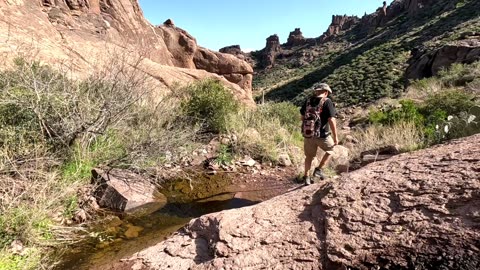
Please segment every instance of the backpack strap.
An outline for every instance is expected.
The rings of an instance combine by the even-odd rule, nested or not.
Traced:
[[[319,114],[321,114],[323,110],[323,106],[326,101],[329,98],[323,97],[320,101],[315,110],[318,111]]]

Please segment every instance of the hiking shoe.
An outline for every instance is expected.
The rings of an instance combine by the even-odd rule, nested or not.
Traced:
[[[310,176],[303,176],[303,179],[302,177],[304,184],[305,185],[307,185],[305,186],[312,184],[313,182]]]
[[[320,180],[324,180],[326,178],[324,174],[323,173],[322,169],[318,168],[315,168],[313,175],[313,176],[322,179]]]

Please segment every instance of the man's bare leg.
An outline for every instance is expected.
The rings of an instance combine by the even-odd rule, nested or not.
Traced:
[[[322,158],[318,167],[316,167],[314,171],[313,176],[316,177],[321,178],[319,179],[323,180],[326,178],[324,174],[323,173],[322,169],[325,167],[329,160],[331,154],[325,153]]]
[[[326,165],[329,160],[329,159],[331,155],[327,153],[325,153],[322,158],[318,167],[316,168],[321,169],[323,169]]]
[[[306,155],[305,160],[304,167],[305,165],[304,176],[307,177],[308,175],[309,170],[310,172],[312,162],[314,157],[307,157]]]

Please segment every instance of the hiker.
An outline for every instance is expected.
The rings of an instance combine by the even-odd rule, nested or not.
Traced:
[[[325,152],[318,167],[316,167],[313,173],[313,177],[319,178],[323,180],[325,177],[322,170],[326,165],[330,157],[333,153],[334,146],[338,144],[336,125],[336,112],[334,104],[327,96],[333,92],[327,83],[318,83],[313,85],[314,94],[306,100],[300,110],[302,122],[302,133],[304,137],[305,169],[303,178],[305,186],[311,184],[313,180],[309,173],[313,159],[316,155],[318,146]]]

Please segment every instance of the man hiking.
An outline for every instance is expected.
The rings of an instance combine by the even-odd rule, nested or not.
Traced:
[[[305,168],[305,172],[303,178],[305,186],[313,182],[311,176],[310,178],[309,173],[313,159],[316,155],[318,146],[325,152],[318,167],[316,167],[313,173],[313,177],[321,178],[322,180],[326,178],[322,170],[326,165],[330,157],[333,153],[334,146],[338,144],[336,125],[336,112],[334,104],[327,96],[332,93],[331,88],[325,83],[317,83],[313,85],[314,94],[306,100],[300,110],[302,117],[302,133],[304,137]]]

